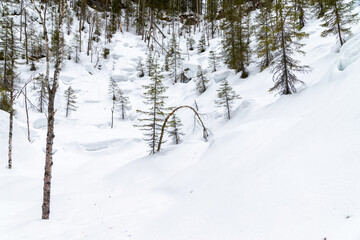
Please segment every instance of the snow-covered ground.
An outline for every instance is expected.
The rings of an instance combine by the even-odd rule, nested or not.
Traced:
[[[102,70],[94,69],[87,56],[81,55],[81,64],[66,60],[60,79],[60,88],[57,102],[55,147],[50,221],[41,220],[42,188],[46,126],[46,115],[30,111],[32,143],[27,142],[25,116],[21,98],[17,101],[14,140],[13,170],[6,169],[7,151],[8,115],[0,111],[0,239],[9,240],[120,239],[155,240],[238,240],[281,240],[355,240],[360,238],[360,109],[358,105],[360,101],[360,68],[359,27],[354,28],[355,35],[338,51],[335,38],[320,38],[319,20],[313,20],[305,29],[311,36],[304,41],[307,55],[301,58],[302,62],[311,66],[313,72],[300,77],[308,86],[289,96],[275,96],[267,90],[272,86],[271,73],[267,70],[261,73],[252,65],[249,79],[242,79],[222,67],[218,73],[207,75],[211,81],[208,90],[200,95],[196,91],[194,82],[173,85],[171,79],[166,78],[164,83],[168,88],[168,106],[192,105],[196,99],[205,124],[212,132],[208,142],[203,142],[201,129],[193,129],[193,114],[184,109],[179,115],[183,119],[185,136],[181,145],[173,145],[170,140],[165,143],[162,152],[149,156],[147,146],[139,129],[133,127],[137,122],[137,109],[144,109],[141,86],[148,82],[148,78],[137,78],[136,63],[138,57],[146,58],[146,44],[137,36],[130,33],[116,34],[108,47],[112,49],[109,58],[102,63]],[[128,114],[129,119],[122,121],[117,115],[114,128],[110,129],[111,99],[108,95],[109,77],[114,78],[130,98],[132,109]],[[242,98],[235,104],[233,120],[225,121],[221,109],[215,107],[216,91],[222,78],[227,77],[230,83]],[[78,110],[65,118],[63,92],[70,85],[76,90]],[[200,54],[192,53],[189,62],[185,54],[185,66],[206,66],[209,50],[220,49],[219,39],[214,39],[206,53]],[[20,68],[25,76],[29,75],[28,69]],[[181,46],[185,50],[185,42],[183,38]]]

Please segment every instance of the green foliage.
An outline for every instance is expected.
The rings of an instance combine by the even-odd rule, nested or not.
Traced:
[[[224,59],[229,68],[233,69],[237,72],[242,72],[241,77],[245,78],[249,75],[246,67],[249,63],[250,54],[250,50],[249,43],[250,45],[249,37],[250,33],[249,32],[250,27],[248,26],[249,22],[246,18],[248,13],[246,10],[245,5],[241,2],[236,1],[232,4],[229,3],[230,1],[225,5],[224,15],[226,20],[222,26],[224,33],[224,38],[222,42],[224,54]]]
[[[153,45],[151,45],[148,51],[146,61],[147,74],[151,77],[153,74],[155,66],[154,63],[154,56]]]
[[[260,62],[259,64],[261,71],[265,69],[270,66],[271,61],[273,60],[273,56],[272,51],[274,47],[275,43],[274,34],[274,18],[272,15],[272,6],[271,2],[265,2],[259,13],[256,17],[256,27],[257,31],[256,32],[257,46],[256,50],[258,58],[260,58]]]
[[[46,108],[46,106],[48,102],[48,93],[47,88],[45,82],[45,78],[44,74],[39,74],[38,76],[34,77],[34,81],[36,89],[35,88],[37,104],[38,111],[42,113]]]
[[[6,90],[0,86],[0,110],[6,111],[6,112],[10,113],[10,112],[12,108],[11,106],[10,95],[9,91]]]
[[[142,76],[143,78],[145,74],[144,71],[144,66],[142,62],[142,60],[139,56],[136,69],[139,73],[138,72],[138,77],[142,78]]]
[[[357,23],[359,20],[357,13],[351,13],[354,9],[354,0],[347,2],[343,0],[326,0],[326,8],[327,10],[322,20],[324,22],[320,25],[326,29],[321,33],[322,38],[331,35],[336,35],[339,41],[341,46],[345,43],[346,37],[350,35],[351,33],[349,25]]]
[[[217,90],[218,94],[217,95],[219,99],[214,101],[215,102],[219,108],[220,107],[224,108],[226,117],[229,121],[231,118],[231,112],[233,103],[238,99],[241,99],[241,97],[237,94],[236,93],[229,84],[227,80],[224,80],[220,85],[219,89]]]
[[[275,84],[269,91],[277,91],[281,94],[291,94],[296,92],[296,84],[304,84],[296,75],[296,73],[305,73],[310,71],[310,67],[301,65],[299,61],[293,58],[293,54],[306,54],[300,48],[304,45],[298,42],[309,35],[298,30],[294,21],[293,22],[292,13],[293,9],[283,3],[280,0],[276,6],[277,16],[274,35],[275,39],[274,39],[277,44],[274,53],[274,58],[271,63],[271,67],[273,72],[273,80]]]
[[[202,53],[206,51],[206,41],[204,32],[201,36],[200,40],[199,41],[197,49],[198,47],[198,53]]]
[[[169,135],[172,139],[174,144],[177,144],[181,143],[181,136],[185,134],[181,131],[181,128],[183,125],[180,119],[174,114],[173,114],[170,121],[169,121],[168,125],[168,129],[167,131]]]
[[[169,46],[169,51],[168,49],[169,57],[169,68],[171,73],[171,77],[174,79],[174,83],[177,83],[179,75],[178,73],[182,72],[182,59],[178,42],[176,39],[176,36],[174,32],[172,35],[172,37]]]
[[[64,96],[66,101],[66,117],[68,117],[71,111],[76,111],[78,107],[76,105],[76,98],[75,91],[69,86],[67,90],[64,92]]]
[[[219,62],[220,58],[216,53],[215,51],[210,51],[209,54],[209,60],[208,58],[209,64],[209,68],[210,68],[212,72],[216,72],[217,70],[218,65],[219,67]]]
[[[117,102],[117,108],[120,113],[121,118],[123,121],[126,117],[126,111],[131,110],[130,101],[129,102],[129,97],[125,96],[124,92],[120,89],[118,89],[117,94],[117,98],[116,96]]]
[[[153,74],[151,78],[151,83],[148,85],[144,85],[143,87],[145,91],[144,94],[144,104],[150,107],[146,110],[137,110],[143,117],[138,119],[141,124],[135,126],[140,128],[140,130],[144,131],[145,140],[148,144],[150,148],[150,154],[154,154],[159,140],[162,124],[164,120],[165,115],[165,111],[170,110],[165,107],[165,100],[167,97],[163,95],[166,91],[166,87],[163,86],[162,81],[164,77],[161,73],[156,59],[154,62],[154,70]]]

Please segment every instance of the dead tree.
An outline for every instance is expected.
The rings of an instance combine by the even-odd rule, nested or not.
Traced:
[[[195,114],[199,120],[202,126],[203,130],[203,138],[207,141],[209,135],[205,126],[199,115],[196,110],[193,107],[185,105],[176,108],[167,116],[162,126],[160,138],[158,145],[157,152],[159,152],[161,148],[161,145],[163,137],[165,130],[166,125],[168,121],[173,114],[180,109],[185,108],[191,109]]]
[[[49,76],[50,53],[47,28],[45,23],[46,13],[46,6],[43,13],[36,5],[33,0],[32,0],[35,10],[37,11],[43,26],[46,54],[46,59],[47,63],[45,83],[48,91],[48,104],[47,127],[46,149],[45,156],[45,166],[44,181],[43,194],[42,215],[42,219],[49,219],[50,211],[50,196],[52,172],[53,158],[53,146],[55,135],[54,136],[55,108],[55,98],[59,83],[59,76],[61,69],[61,64],[63,59],[62,54],[64,46],[63,43],[64,36],[63,31],[63,23],[64,17],[66,0],[59,0],[59,16],[58,21],[59,41],[57,41],[59,45],[56,49],[55,56],[56,56],[54,69],[54,73],[53,78],[51,84],[48,76]]]

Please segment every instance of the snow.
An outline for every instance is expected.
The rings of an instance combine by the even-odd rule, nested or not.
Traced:
[[[30,109],[31,143],[27,141],[26,120],[21,97],[17,100],[14,139],[13,170],[7,169],[8,114],[0,111],[0,239],[23,240],[103,239],[176,240],[228,240],[245,239],[308,240],[331,239],[354,240],[360,238],[360,146],[360,111],[358,105],[360,98],[358,91],[360,87],[359,34],[355,34],[337,53],[335,38],[321,38],[318,20],[312,20],[304,29],[312,35],[304,41],[306,56],[300,58],[303,63],[312,66],[312,72],[300,77],[307,85],[296,94],[288,96],[275,96],[267,91],[272,85],[270,70],[259,73],[254,63],[250,68],[250,78],[244,79],[222,65],[217,73],[208,73],[207,77],[211,80],[207,90],[201,95],[196,91],[194,82],[174,84],[168,76],[163,83],[167,86],[168,106],[193,105],[195,99],[203,120],[211,132],[208,142],[203,141],[201,128],[193,128],[194,115],[187,109],[179,111],[178,115],[183,119],[185,136],[181,145],[174,145],[168,139],[161,152],[150,156],[141,131],[135,127],[138,116],[137,109],[144,109],[141,86],[149,82],[149,77],[138,78],[136,68],[138,58],[146,59],[146,43],[131,33],[115,34],[111,44],[106,45],[110,50],[109,58],[101,63],[102,69],[96,69],[85,55],[81,56],[81,65],[67,60],[61,74],[56,106],[55,146],[52,189],[51,215],[48,221],[41,221],[42,185],[46,131],[46,116]],[[129,119],[123,121],[115,115],[114,129],[110,129],[111,99],[108,94],[109,77],[114,78],[130,99],[132,109],[128,113]],[[216,90],[225,78],[242,98],[234,104],[232,120],[225,121],[222,109],[215,107]],[[190,52],[190,61],[184,53],[184,65],[190,69],[189,74],[195,76],[197,65],[207,68],[208,51],[220,48],[220,39],[213,39],[207,52],[197,56],[196,51]],[[66,118],[65,114],[63,93],[70,84],[76,90],[78,110]],[[22,75],[30,75],[27,68],[21,67]],[[181,48],[185,54],[185,40],[181,39]],[[44,64],[38,64],[42,72]]]

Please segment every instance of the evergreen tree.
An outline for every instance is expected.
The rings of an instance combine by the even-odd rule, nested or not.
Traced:
[[[207,85],[208,81],[205,76],[205,72],[202,69],[200,65],[198,65],[197,74],[196,83],[197,87],[197,91],[198,89],[199,93],[201,93],[205,92],[207,88]]]
[[[192,38],[191,36],[187,38],[187,43],[190,51],[193,51],[194,49],[195,39],[194,41],[193,36]]]
[[[311,70],[309,67],[300,65],[299,61],[293,58],[294,53],[305,54],[300,48],[304,45],[298,41],[308,36],[306,33],[297,30],[291,14],[292,9],[287,6],[283,2],[279,1],[276,6],[277,14],[278,14],[274,36],[275,36],[275,42],[278,43],[277,47],[274,53],[274,58],[271,64],[273,75],[273,80],[275,84],[270,90],[271,91],[275,90],[282,94],[291,94],[296,92],[296,84],[304,84],[294,73],[305,73]]]
[[[202,53],[206,51],[206,42],[205,35],[204,32],[201,36],[201,37],[198,44],[198,53]]]
[[[149,143],[148,144],[150,148],[150,154],[154,154],[159,140],[161,130],[165,115],[165,111],[169,110],[165,106],[165,99],[167,98],[164,94],[166,90],[162,83],[163,76],[160,71],[159,66],[156,59],[155,64],[154,72],[151,78],[151,83],[148,85],[144,85],[143,88],[145,89],[144,96],[144,104],[149,106],[149,110],[136,110],[145,117],[138,119],[142,124],[135,127],[139,127],[144,132],[145,138],[144,140]]]
[[[46,107],[48,100],[48,94],[46,85],[45,81],[45,77],[44,74],[39,74],[38,76],[34,78],[36,89],[36,95],[38,111],[42,113],[43,113],[46,108]]]
[[[224,3],[224,8],[226,21],[224,23],[222,27],[224,31],[224,38],[222,42],[223,46],[225,63],[227,64],[229,68],[233,69],[237,72],[241,72],[241,78],[245,78],[249,75],[246,67],[248,63],[250,52],[249,44],[250,44],[248,36],[249,36],[248,31],[249,30],[248,21],[246,21],[247,12],[244,5],[243,1],[229,0]]]
[[[171,76],[174,80],[174,83],[177,83],[180,71],[181,73],[182,71],[182,60],[179,45],[176,39],[176,36],[173,32],[169,48],[169,66],[171,74]]]
[[[260,11],[256,18],[257,22],[256,24],[257,32],[256,30],[257,46],[257,50],[256,48],[257,56],[261,59],[259,64],[261,71],[265,69],[270,66],[271,61],[273,60],[273,56],[272,51],[274,47],[274,43],[273,32],[274,19],[272,15],[272,2],[267,0],[260,9]]]
[[[219,67],[219,58],[216,53],[215,51],[210,51],[209,54],[209,68],[213,71],[211,72],[216,72],[217,70],[218,65]]]
[[[214,101],[218,107],[221,107],[225,109],[225,114],[227,119],[230,120],[231,118],[231,112],[233,103],[238,99],[241,99],[241,97],[237,94],[236,93],[229,84],[227,80],[225,80],[220,84],[220,88],[216,91],[219,93],[217,95],[219,99]]]
[[[109,86],[108,91],[109,89],[108,93],[112,100],[111,117],[111,128],[113,128],[114,124],[114,111],[115,113],[116,106],[118,99],[117,97],[119,89],[117,84],[116,81],[112,78],[110,78]]]
[[[167,130],[167,131],[169,135],[172,139],[174,144],[179,144],[181,141],[181,136],[185,134],[181,131],[181,128],[183,125],[180,119],[174,114],[173,114],[170,121],[169,120],[168,127],[171,128]]]
[[[155,67],[154,64],[154,56],[153,45],[151,45],[148,51],[146,62],[146,65],[148,76],[152,77],[151,76],[153,75],[154,67]]]
[[[65,89],[64,95],[66,102],[66,109],[65,107],[66,113],[66,117],[68,117],[71,111],[76,111],[78,107],[76,105],[76,97],[75,92],[70,85],[66,91]]]
[[[121,119],[124,120],[126,116],[126,111],[131,110],[130,101],[129,102],[129,97],[125,96],[124,92],[120,89],[118,89],[117,96],[118,109],[120,112]]]
[[[346,36],[351,34],[350,28],[348,25],[354,24],[359,21],[357,13],[352,13],[354,6],[354,0],[347,2],[344,0],[326,0],[327,7],[327,11],[323,17],[323,24],[320,26],[327,28],[321,34],[322,37],[325,37],[329,35],[336,35],[339,41],[341,46],[345,43]]]
[[[216,21],[218,9],[218,0],[207,0],[207,7],[206,18],[210,23],[211,33],[211,37],[214,38],[214,36],[216,29]]]
[[[145,74],[144,71],[144,66],[142,62],[142,59],[139,57],[138,59],[137,66],[136,70],[138,71],[138,77],[142,78],[142,76],[143,78]]]
[[[326,9],[325,4],[325,0],[311,0],[310,3],[314,9],[315,13],[317,16],[317,18],[322,18],[324,16]]]

